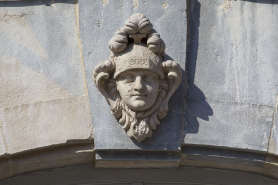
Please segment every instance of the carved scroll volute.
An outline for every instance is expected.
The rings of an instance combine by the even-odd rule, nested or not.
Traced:
[[[167,74],[166,79],[168,83],[169,87],[168,86],[169,91],[164,99],[161,104],[158,113],[158,118],[161,119],[165,117],[166,116],[169,109],[168,107],[168,103],[170,99],[176,90],[178,88],[182,78],[182,71],[180,65],[175,61],[169,60],[167,61],[162,63],[163,68],[164,72],[165,73]]]
[[[113,107],[115,103],[115,101],[114,99],[109,92],[109,89],[107,88],[111,74],[112,74],[115,67],[113,62],[109,60],[105,60],[107,61],[100,62],[95,68],[93,74],[93,78],[96,86],[101,93],[108,101],[111,107]]]

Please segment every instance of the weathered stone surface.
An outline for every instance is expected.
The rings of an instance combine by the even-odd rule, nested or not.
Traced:
[[[81,32],[88,84],[91,113],[94,121],[97,151],[93,151],[92,128],[88,99],[83,79],[80,51],[80,40],[78,43],[77,14],[78,6],[72,1],[40,1],[0,2],[0,154],[0,179],[27,172],[52,168],[59,168],[39,173],[28,174],[1,182],[1,184],[51,184],[67,182],[79,184],[106,182],[111,183],[120,179],[122,184],[131,184],[131,182],[157,183],[157,179],[165,184],[183,184],[187,182],[191,184],[237,184],[277,184],[275,180],[257,175],[239,172],[244,171],[277,177],[278,172],[277,127],[278,116],[273,117],[277,92],[277,58],[276,52],[277,44],[277,9],[278,1],[265,1],[191,0],[190,6],[191,18],[190,33],[186,33],[186,6],[189,1],[181,0],[152,1],[148,0],[96,1],[80,0]],[[188,76],[189,88],[186,95],[187,101],[183,103],[184,83],[170,100],[170,111],[152,137],[140,144],[130,139],[110,113],[108,104],[93,85],[92,72],[95,65],[109,57],[108,41],[129,16],[139,11],[147,15],[167,45],[166,53],[175,60],[185,69],[186,35],[189,39],[186,69]],[[96,170],[92,168],[145,168],[176,167],[182,165],[176,170],[139,169],[113,170]],[[60,168],[63,166],[90,163],[87,167]],[[179,147],[183,138],[184,142],[181,151]],[[186,123],[182,131],[181,125],[182,121]],[[226,170],[216,170],[207,168],[220,168]],[[200,168],[188,168],[184,166],[194,166]],[[184,139],[180,134],[183,130]]]
[[[124,150],[126,151],[97,151],[96,154],[96,162],[95,167],[98,168],[136,168],[134,169],[141,168],[178,168],[180,163],[180,152],[178,151],[168,152],[170,151],[140,151],[138,152],[130,151]]]
[[[200,0],[192,0],[192,14],[190,26],[191,27],[188,63],[191,67],[189,70],[190,82],[195,84],[205,95],[209,99],[228,101],[233,101],[243,103],[249,103],[274,106],[278,89],[278,75],[277,71],[278,67],[278,56],[276,50],[278,47],[278,35],[276,34],[278,27],[277,21],[278,9],[277,1],[245,1],[210,0],[212,1]],[[198,94],[191,90],[186,96],[197,98]]]
[[[0,158],[0,175],[1,179],[0,177],[1,180],[7,178],[11,176],[8,166],[10,165],[9,162],[9,158],[2,158],[4,157]]]
[[[77,164],[92,163],[93,157],[93,146],[92,142],[87,144],[75,144],[64,146],[60,146],[54,147],[50,149],[45,149],[40,151],[27,153],[24,155],[15,156],[11,158],[10,166],[9,167],[10,171],[13,175],[35,170],[41,170],[51,168],[66,166]]]
[[[0,180],[20,174],[25,173],[32,171],[42,170],[52,168],[60,168],[66,166],[74,165],[79,164],[91,164],[93,160],[93,143],[74,143],[76,144],[62,145],[58,145],[51,147],[46,147],[35,150],[25,152],[18,155],[11,155],[0,158]]]
[[[267,150],[275,102],[277,93],[278,75],[277,71],[278,67],[276,49],[278,46],[276,33],[278,28],[276,22],[278,6],[276,1],[267,2],[263,1],[236,1],[214,0],[210,1],[202,0],[199,1],[191,0],[191,12],[187,67],[189,88],[186,95],[187,99],[186,101],[185,116],[186,122],[184,138],[184,142],[188,144],[209,145],[240,148],[241,149],[252,149],[266,152]]]
[[[0,108],[5,108],[28,103],[39,101],[45,101],[53,99],[66,98],[70,98],[75,96],[64,89],[56,83],[51,80],[46,76],[20,63],[20,59],[5,56],[1,55],[0,62],[1,67],[0,70],[0,74],[2,78],[0,78],[0,83],[1,87],[5,87],[0,89]]]
[[[165,2],[157,1],[138,1],[135,6],[131,1],[110,1],[104,4],[100,1],[93,1],[85,0],[79,2],[80,10],[80,31],[85,64],[91,110],[94,127],[94,136],[96,149],[156,149],[160,150],[167,149],[178,150],[181,142],[181,131],[183,100],[183,94],[184,84],[182,84],[170,100],[169,111],[167,115],[163,120],[151,138],[146,139],[140,143],[129,138],[116,120],[110,113],[110,106],[98,91],[93,82],[92,76],[94,67],[98,63],[107,59],[110,55],[110,51],[107,46],[110,39],[118,28],[124,26],[124,21],[133,14],[139,12],[145,14],[150,20],[157,31],[167,46],[165,51],[174,61],[179,61],[183,69],[185,68],[186,34],[186,0],[169,0]],[[177,24],[176,20],[180,22]],[[164,3],[168,6],[163,5]]]
[[[6,153],[7,152],[6,149],[5,143],[2,131],[3,127],[1,121],[0,122],[0,156]]]
[[[231,102],[208,100],[207,101],[213,111],[213,115],[208,118],[198,115],[206,111],[203,103],[199,99],[189,98],[186,101],[186,111],[185,117],[186,121],[185,136],[184,143],[189,144],[206,145],[228,147],[236,148],[257,150],[266,152],[268,147],[268,142],[272,123],[273,111],[273,107],[254,104],[242,104],[235,102]]]
[[[92,140],[92,127],[90,114],[88,104],[88,97],[78,97],[76,98],[70,98],[48,101],[44,102],[44,101],[7,108],[0,110],[0,119],[2,123],[2,129],[5,134],[7,145],[7,153],[11,154],[37,148],[59,144],[64,144],[74,142],[83,142]]]
[[[37,1],[7,2],[0,2],[0,87],[0,108],[5,108],[18,105],[61,98],[67,98],[84,95],[84,86],[80,53],[78,49],[78,41],[74,2],[73,0],[65,1],[68,3],[61,3],[57,2],[50,5],[48,1]]]
[[[274,112],[272,128],[271,129],[271,136],[270,136],[268,152],[270,154],[278,155],[278,127],[277,129],[278,125],[278,114],[277,110],[278,102],[278,97],[277,95],[277,100]]]
[[[182,150],[181,160],[180,164],[186,166],[195,166],[202,167],[217,168],[235,170],[246,171],[256,173],[261,173],[264,171],[266,159],[265,161],[265,154],[261,153],[256,153],[248,151],[236,150],[224,148],[215,147],[197,146],[185,146]]]
[[[73,166],[65,168],[55,169],[32,173],[24,174],[18,177],[8,179],[1,181],[1,185],[35,184],[45,185],[54,184],[96,184],[101,182],[104,184],[113,184],[130,185],[135,182],[141,182],[145,185],[155,185],[159,184],[168,185],[190,185],[194,184],[211,185],[217,185],[221,184],[230,185],[277,185],[277,180],[269,177],[256,174],[236,171],[207,168],[186,167],[177,170],[167,169],[120,169],[114,170],[112,169],[96,170],[90,165],[81,165],[77,166]]]
[[[12,154],[37,148],[61,144],[68,144],[72,142],[87,142],[92,140],[92,129],[88,98],[86,92],[85,81],[83,81],[83,66],[79,48],[78,31],[78,17],[76,13],[78,7],[74,4],[75,0],[49,2],[44,0],[37,1],[7,2],[0,2],[0,87],[0,124],[1,128],[0,139],[0,156],[5,153]],[[4,139],[6,147],[3,142]]]

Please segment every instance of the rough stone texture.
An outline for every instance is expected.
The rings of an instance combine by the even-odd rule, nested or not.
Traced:
[[[36,102],[39,101],[45,101],[62,98],[72,98],[75,96],[68,91],[64,89],[56,83],[43,74],[25,65],[20,63],[20,59],[10,57],[2,55],[0,59],[0,66],[1,64],[0,73],[1,77],[0,82],[1,87],[6,87],[0,89],[0,108],[5,108],[23,104]]]
[[[147,138],[141,144],[134,141],[127,136],[115,118],[110,113],[110,108],[104,97],[100,94],[94,85],[92,77],[93,69],[97,63],[107,59],[111,53],[108,47],[108,42],[118,28],[124,26],[124,21],[134,13],[139,12],[145,14],[153,24],[158,33],[160,34],[166,45],[166,53],[175,60],[180,62],[183,69],[185,68],[186,34],[186,0],[180,0],[179,1],[169,0],[162,2],[157,0],[153,1],[138,1],[139,5],[133,6],[133,2],[128,0],[122,1],[108,1],[108,4],[104,4],[100,1],[83,0],[79,2],[80,10],[80,31],[84,58],[91,110],[94,128],[95,149],[157,149],[161,150],[166,149],[171,149],[178,150],[181,142],[181,128],[183,103],[182,99],[183,89],[183,83],[170,100],[169,112],[163,120],[151,138]],[[166,2],[169,6],[165,8],[161,5]],[[177,19],[180,23],[176,24]]]
[[[275,112],[278,80],[277,48],[277,0],[232,1],[226,0],[171,0],[161,1],[141,0],[103,1],[80,0],[81,32],[84,58],[86,66],[86,77],[88,81],[89,99],[87,96],[80,50],[80,40],[78,40],[78,7],[73,0],[63,1],[40,1],[0,2],[0,156],[0,179],[10,177],[27,172],[52,168],[56,169],[38,173],[26,174],[1,182],[1,184],[61,184],[65,182],[84,184],[97,182],[110,183],[120,179],[119,184],[130,184],[136,182],[180,184],[256,184],[278,184],[275,180],[253,174],[238,172],[247,171],[277,178],[278,170],[277,130],[278,116]],[[129,138],[110,113],[108,104],[94,86],[92,76],[93,66],[109,57],[108,41],[119,27],[124,25],[124,21],[135,12],[146,13],[167,45],[166,53],[175,60],[179,61],[185,71],[185,54],[187,50],[187,61],[186,68],[189,86],[186,96],[186,103],[183,102],[183,83],[170,101],[170,112],[155,132],[153,137],[144,143],[138,144]],[[177,167],[181,168],[174,170],[158,169],[148,169],[94,170],[95,167],[113,167],[122,168],[145,167]],[[94,151],[90,110],[94,121],[96,137],[97,151]],[[184,144],[180,150],[181,124],[184,120]],[[187,13],[191,13],[190,32],[186,33]],[[86,167],[59,168],[62,166],[89,163]],[[187,2],[190,10],[185,11]],[[188,169],[184,166],[196,166]],[[225,170],[207,169],[220,168]],[[112,151],[108,149],[123,149]],[[185,110],[182,116],[183,106]]]
[[[269,136],[272,123],[273,111],[273,107],[254,104],[248,104],[242,103],[211,100],[206,101],[210,106],[213,111],[213,115],[206,120],[206,118],[199,117],[198,113],[200,114],[204,111],[202,102],[197,99],[190,98],[185,102],[187,103],[185,116],[187,124],[185,130],[185,144],[209,145],[218,146],[223,146],[237,148],[257,150],[267,152]]]
[[[5,153],[12,154],[33,149],[38,149],[43,147],[61,144],[68,144],[74,142],[92,142],[92,126],[88,100],[85,84],[83,80],[83,67],[78,46],[78,16],[76,16],[76,7],[74,0],[62,1],[48,1],[40,0],[38,1],[4,2],[0,2],[0,96],[0,125],[1,129],[0,138],[0,156]]]
[[[208,167],[215,168],[223,168],[232,170],[236,170],[240,169],[242,171],[246,171],[256,173],[262,173],[264,170],[266,162],[264,153],[256,153],[248,151],[236,150],[225,148],[214,147],[194,146],[187,146],[182,149],[181,165],[188,166]]]
[[[0,122],[0,132],[1,130],[0,135],[0,156],[3,155],[7,153],[5,145],[5,141],[4,140],[2,128],[3,128],[1,121]]]
[[[5,108],[18,105],[40,101],[44,101],[62,98],[84,95],[84,86],[80,53],[78,49],[78,42],[76,21],[74,5],[72,0],[67,1],[67,3],[59,3],[59,1],[50,5],[48,1],[39,1],[17,2],[0,2],[0,67],[0,108]]]
[[[58,145],[54,147],[49,148],[45,147],[40,150],[34,150],[25,152],[18,155],[11,155],[4,157],[0,158],[0,178],[1,180],[5,178],[32,171],[36,171],[41,170],[52,168],[59,168],[65,166],[73,165],[78,164],[88,164],[92,163],[93,159],[93,143],[82,143],[84,144],[77,143],[66,145]]]
[[[278,97],[277,95],[277,100],[275,108],[275,112],[274,112],[272,128],[271,132],[271,136],[270,136],[268,152],[270,154],[278,155],[278,114],[277,110],[278,102]]]
[[[101,170],[95,170],[91,165],[81,165],[79,166],[74,166],[66,168],[63,168],[32,173],[22,175],[18,177],[8,179],[1,181],[1,185],[35,184],[45,185],[54,184],[64,185],[69,184],[102,184],[117,184],[130,185],[135,182],[137,183],[141,182],[145,185],[174,185],[201,185],[254,185],[277,185],[277,180],[267,177],[255,174],[248,173],[229,170],[203,168],[189,167],[176,170],[166,169],[121,169],[113,170],[109,169]]]
[[[98,168],[177,168],[179,167],[180,159],[180,152],[176,151],[175,152],[163,151],[145,151],[135,152],[131,150],[129,151],[124,150],[126,151],[109,151],[111,152],[104,151],[100,151],[96,152],[96,157],[95,155],[96,162],[95,167]]]
[[[277,1],[236,1],[214,0],[209,1],[205,0],[191,0],[191,15],[190,24],[187,68],[189,88],[187,95],[185,114],[186,121],[184,139],[185,144],[194,144],[231,147],[257,150],[266,152],[267,150],[275,102],[277,93],[278,75],[277,71],[278,67],[278,56],[275,49],[278,47],[277,39],[277,13],[278,8]]]
[[[87,97],[82,97],[78,98],[62,99],[43,102],[39,102],[17,106],[0,110],[0,119],[2,123],[2,128],[6,138],[8,154],[12,154],[30,149],[63,143],[72,142],[81,142],[85,139],[92,139],[92,127],[89,109],[86,103],[88,101]]]
[[[195,64],[195,77],[194,82],[197,87],[202,90],[207,98],[226,101],[233,101],[243,103],[249,103],[274,106],[278,89],[277,85],[278,77],[277,71],[278,67],[276,49],[278,46],[276,30],[278,29],[277,19],[278,9],[277,1],[237,1],[215,0],[207,1],[205,0],[193,1],[191,25],[197,31],[191,37],[196,37],[194,42],[198,41],[198,46],[190,45],[189,51],[194,52],[198,49],[197,53],[191,53],[188,61],[193,67]],[[195,92],[193,90],[188,97],[196,97]],[[191,78],[194,78],[193,73]]]

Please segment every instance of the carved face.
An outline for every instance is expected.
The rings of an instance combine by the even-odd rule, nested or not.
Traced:
[[[157,74],[149,70],[145,69],[131,69],[133,70],[129,70],[122,72],[116,80],[117,85],[117,89],[121,97],[124,102],[131,110],[136,111],[144,111],[152,107],[152,106],[155,102],[158,95],[159,89],[159,82],[160,80]]]
[[[170,60],[165,61],[165,44],[158,33],[153,29],[151,24],[146,16],[140,13],[136,13],[127,20],[125,27],[120,27],[109,42],[109,46],[111,53],[109,60],[102,61],[94,68],[93,77],[96,85],[98,89],[107,100],[111,107],[111,113],[118,119],[124,130],[126,130],[128,136],[133,138],[140,142],[147,137],[151,137],[153,132],[160,123],[159,119],[165,118],[168,110],[168,101],[178,87],[182,77],[182,71],[180,66],[177,62]],[[129,38],[134,38],[132,42]]]

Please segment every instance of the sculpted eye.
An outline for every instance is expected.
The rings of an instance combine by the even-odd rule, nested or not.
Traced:
[[[155,76],[151,74],[147,74],[144,76],[144,80],[147,82],[149,82],[154,81],[152,80],[156,77]]]
[[[127,82],[129,82],[133,81],[134,77],[133,75],[129,74],[125,74],[122,76],[123,77],[121,78]]]

